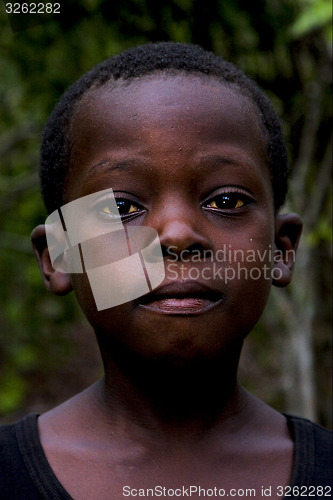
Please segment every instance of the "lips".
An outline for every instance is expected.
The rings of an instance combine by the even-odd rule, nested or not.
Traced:
[[[139,306],[154,312],[172,315],[194,315],[201,314],[223,303],[224,299],[224,294],[220,291],[203,284],[196,281],[181,281],[168,283],[159,287],[151,293],[144,296],[139,299]]]

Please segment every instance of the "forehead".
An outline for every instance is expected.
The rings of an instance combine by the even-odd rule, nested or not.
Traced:
[[[120,80],[110,82],[99,88],[88,91],[78,105],[71,123],[71,139],[75,142],[78,134],[82,139],[82,133],[91,126],[96,130],[98,123],[104,127],[109,127],[110,133],[127,135],[131,128],[139,125],[142,129],[154,123],[155,127],[163,126],[164,130],[168,126],[172,127],[181,120],[184,124],[194,119],[199,131],[200,124],[205,125],[209,122],[216,128],[216,134],[222,121],[225,125],[228,120],[237,117],[239,126],[237,132],[241,140],[245,128],[249,132],[250,124],[252,133],[265,149],[266,145],[266,137],[257,107],[249,97],[243,95],[235,85],[229,85],[214,77],[203,75],[188,75],[177,73],[173,75],[160,73],[124,81]]]
[[[90,90],[79,103],[72,120],[70,133],[71,143],[71,154],[70,163],[72,176],[76,177],[80,168],[80,179],[84,182],[86,172],[93,166],[104,162],[117,163],[128,162],[134,159],[134,163],[149,165],[155,170],[155,178],[166,171],[174,174],[186,176],[202,176],[202,165],[207,157],[230,157],[233,164],[257,165],[262,175],[269,180],[270,176],[267,160],[265,136],[258,111],[254,103],[234,86],[230,86],[213,77],[177,74],[157,74],[125,81],[110,82],[99,88]]]

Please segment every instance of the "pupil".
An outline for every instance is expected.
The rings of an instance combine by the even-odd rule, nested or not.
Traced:
[[[232,204],[233,200],[234,197],[232,196],[223,196],[221,200],[222,204],[222,205],[226,206],[224,205]]]
[[[120,214],[124,214],[124,213],[128,212],[130,203],[128,201],[124,200],[118,200],[117,203],[119,211]]]

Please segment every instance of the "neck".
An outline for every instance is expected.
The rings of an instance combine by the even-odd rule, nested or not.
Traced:
[[[226,355],[215,359],[190,361],[180,363],[168,360],[151,361],[132,354],[119,353],[116,357],[113,349],[112,358],[104,354],[105,377],[99,385],[99,400],[105,414],[111,415],[113,421],[116,415],[123,421],[129,421],[148,430],[185,435],[189,433],[200,433],[221,421],[234,420],[235,414],[241,413],[242,406],[244,406],[244,393],[239,388],[236,377],[241,345]]]

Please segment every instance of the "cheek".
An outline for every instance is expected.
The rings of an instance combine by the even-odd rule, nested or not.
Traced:
[[[254,223],[248,225],[246,229],[239,227],[235,230],[224,234],[219,240],[215,250],[216,264],[221,270],[222,284],[227,290],[230,316],[243,328],[247,321],[246,329],[251,329],[261,316],[267,301],[273,279],[277,270],[274,265],[275,248],[274,241],[273,225],[269,219],[258,217]]]
[[[76,274],[72,276],[72,284],[75,295],[82,310],[87,319],[97,334],[100,333],[104,336],[104,340],[110,340],[109,335],[120,338],[124,337],[131,328],[133,309],[133,303],[129,302],[116,307],[112,307],[99,311],[96,306],[96,302],[88,278],[87,274]]]
[[[73,289],[78,302],[83,312],[87,318],[90,323],[92,324],[93,319],[96,315],[97,311],[95,302],[88,279],[86,274],[74,274],[71,276]]]
[[[224,273],[226,283],[236,280],[244,285],[248,284],[249,287],[255,287],[257,285],[265,289],[267,285],[270,286],[275,275],[276,270],[274,266],[274,247],[269,240],[261,245],[253,246],[249,248],[235,247],[230,243],[221,254],[225,256]]]
[[[214,252],[218,261],[224,261],[226,268],[236,269],[238,267],[246,269],[250,272],[253,267],[252,278],[260,280],[263,276],[263,274],[256,273],[255,268],[271,268],[274,263],[274,222],[272,217],[256,212],[249,219],[237,221],[232,224],[225,224],[223,228],[215,231],[215,245]]]

